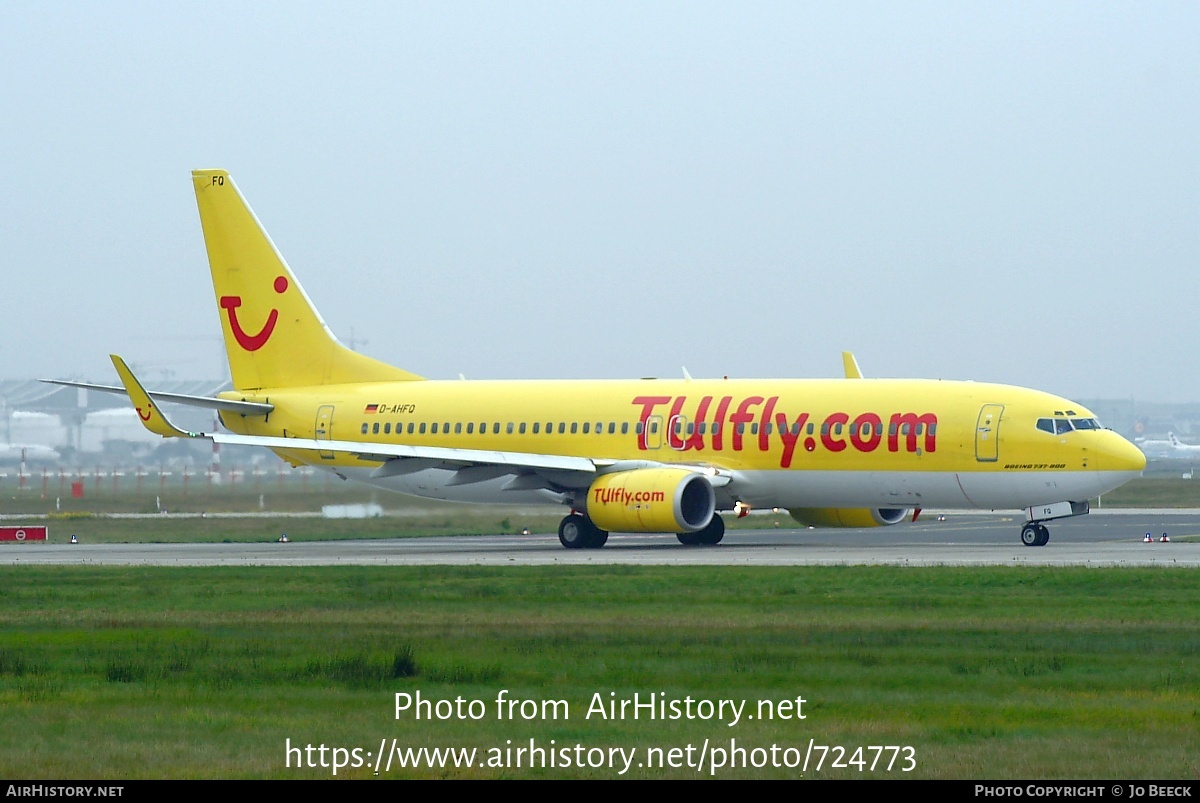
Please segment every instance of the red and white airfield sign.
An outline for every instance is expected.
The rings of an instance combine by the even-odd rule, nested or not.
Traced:
[[[48,528],[43,525],[38,526],[6,527],[0,527],[0,541],[16,541],[20,542],[29,541],[39,541],[44,542],[48,540]]]

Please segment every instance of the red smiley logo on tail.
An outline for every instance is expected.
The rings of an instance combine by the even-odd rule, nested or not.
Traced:
[[[220,307],[227,310],[230,328],[235,339],[242,348],[247,351],[257,351],[268,341],[272,334],[278,319],[278,309],[272,308],[263,327],[258,333],[251,335],[246,333],[238,320],[236,310],[240,307],[242,300],[240,296],[222,296],[219,300]],[[280,276],[274,280],[274,288],[277,294],[283,294],[288,288],[288,281],[286,277]]]
[[[135,408],[139,417],[143,421],[149,421],[152,415],[153,411],[153,405],[148,403],[146,412],[143,416],[141,407]]]

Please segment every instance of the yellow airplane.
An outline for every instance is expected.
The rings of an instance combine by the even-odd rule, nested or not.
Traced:
[[[925,508],[1025,509],[1021,539],[1028,547],[1045,545],[1050,535],[1043,521],[1087,513],[1089,500],[1138,476],[1146,464],[1143,453],[1074,402],[1039,391],[1003,385],[953,381],[864,379],[852,354],[843,354],[845,379],[717,379],[582,381],[431,381],[346,349],[333,336],[225,170],[199,170],[193,179],[234,386],[214,399],[148,392],[120,358],[112,355],[122,386],[59,382],[128,394],[147,428],[164,437],[185,437],[269,448],[294,465],[317,466],[341,477],[420,497],[487,503],[558,503],[571,510],[558,529],[566,548],[599,548],[610,532],[673,533],[683,544],[716,544],[724,537],[724,511],[742,515],[752,508],[785,507],[798,522],[814,526],[859,527],[895,524]],[[227,432],[196,433],[176,428],[158,407],[161,400],[215,407]]]

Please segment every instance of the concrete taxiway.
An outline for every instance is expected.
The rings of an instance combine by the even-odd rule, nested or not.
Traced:
[[[994,565],[1035,566],[1131,566],[1200,567],[1200,511],[1106,511],[1050,523],[1051,541],[1046,547],[1023,547],[1018,536],[1023,519],[1014,515],[950,514],[941,522],[934,513],[915,524],[865,530],[815,530],[799,529],[731,530],[717,547],[685,547],[669,536],[613,535],[600,550],[564,550],[554,535],[495,535],[350,541],[160,544],[6,544],[0,547],[0,565],[58,564],[63,565],[260,566],[371,565],[578,565],[582,564],[691,565],[854,565],[941,566]],[[219,521],[214,521],[214,537],[219,537]],[[1159,541],[1165,532],[1172,542]],[[1144,543],[1147,532],[1155,541]]]

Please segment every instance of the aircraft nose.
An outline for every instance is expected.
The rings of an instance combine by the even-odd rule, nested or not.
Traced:
[[[1138,473],[1144,470],[1147,461],[1144,453],[1135,445],[1123,437],[1114,432],[1104,432],[1105,438],[1098,452],[1097,468],[1102,470]]]

